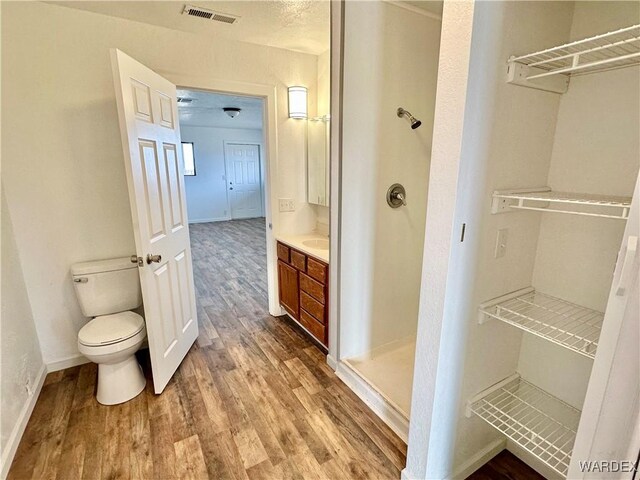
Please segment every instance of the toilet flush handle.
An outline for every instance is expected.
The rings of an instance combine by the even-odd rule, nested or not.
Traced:
[[[147,264],[156,263],[160,263],[162,259],[161,255],[156,255],[148,254],[147,257],[146,262],[147,260]]]

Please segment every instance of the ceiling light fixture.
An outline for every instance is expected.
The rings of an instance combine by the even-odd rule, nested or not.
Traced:
[[[240,114],[241,110],[240,108],[232,107],[227,107],[223,108],[223,110],[230,118],[234,118],[238,116]]]
[[[307,108],[307,88],[303,86],[292,86],[288,88],[289,110],[289,117],[296,119],[305,119],[308,117]]]

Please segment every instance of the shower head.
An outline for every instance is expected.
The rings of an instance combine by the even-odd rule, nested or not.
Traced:
[[[397,110],[397,116],[401,118],[405,116],[410,120],[411,126],[412,129],[416,129],[421,126],[421,121],[416,119],[411,113],[401,107],[400,106]]]

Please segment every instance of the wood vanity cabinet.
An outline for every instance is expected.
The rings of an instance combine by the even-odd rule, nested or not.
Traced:
[[[282,243],[278,241],[277,245],[278,267],[279,293],[280,304],[289,314],[324,346],[328,346],[328,265],[319,260]]]

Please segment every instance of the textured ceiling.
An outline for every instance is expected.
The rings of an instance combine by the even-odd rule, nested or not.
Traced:
[[[229,128],[242,128],[261,129],[263,118],[263,101],[257,98],[236,96],[214,93],[179,89],[177,92],[179,97],[194,99],[190,104],[179,104],[179,119],[181,125],[190,126],[201,126]],[[223,107],[234,107],[242,109],[240,113],[236,118],[231,118],[222,111]]]
[[[47,3],[60,5],[192,33],[202,34],[318,55],[329,49],[330,43],[330,2],[322,0],[204,1],[171,1],[51,1]],[[232,25],[181,14],[186,3],[191,5],[242,17]]]

